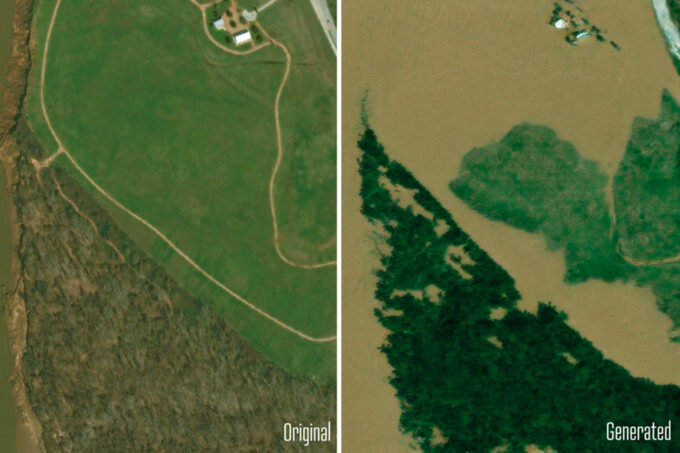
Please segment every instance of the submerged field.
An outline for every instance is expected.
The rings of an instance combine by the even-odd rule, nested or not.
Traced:
[[[663,442],[610,443],[603,434],[607,421],[622,426],[636,419],[668,426],[680,416],[680,386],[658,385],[645,378],[633,378],[627,370],[606,357],[567,323],[569,317],[547,301],[539,301],[537,314],[521,310],[518,303],[522,298],[511,275],[461,229],[454,217],[405,167],[391,157],[367,123],[357,147],[363,152],[360,160],[362,213],[380,232],[376,248],[380,249],[375,298],[380,302],[374,314],[389,333],[381,348],[393,369],[390,380],[401,406],[400,429],[412,436],[424,452],[495,451],[520,452],[532,444],[546,451],[574,452],[589,451],[677,451],[679,441]],[[414,194],[406,202],[405,193]]]
[[[585,159],[596,161],[610,182],[623,156],[634,117],[657,118],[660,93],[665,86],[679,100],[678,79],[649,2],[580,2],[588,17],[620,45],[621,51],[592,39],[575,48],[566,44],[563,35],[546,23],[553,2],[480,0],[472,2],[418,2],[394,1],[344,2],[344,21],[343,60],[344,144],[344,202],[353,210],[344,217],[344,244],[358,244],[342,258],[354,266],[342,272],[345,297],[343,320],[360,311],[371,317],[374,306],[374,277],[367,278],[376,261],[365,221],[359,214],[356,138],[363,128],[353,126],[358,123],[357,106],[367,89],[372,125],[393,159],[400,161],[452,214],[457,224],[511,276],[523,298],[517,306],[534,313],[537,301],[550,301],[569,316],[567,323],[599,350],[637,377],[648,377],[659,384],[680,383],[680,345],[669,341],[670,318],[658,310],[652,289],[621,281],[610,283],[592,279],[579,285],[567,284],[564,249],[548,249],[543,235],[528,233],[484,217],[453,194],[448,186],[469,149],[501,140],[513,126],[523,122],[549,125],[561,140],[571,142]],[[345,446],[356,445],[357,450],[378,437],[385,443],[402,439],[396,429],[399,415],[393,389],[386,381],[389,374],[376,348],[385,333],[380,325],[347,321],[343,341],[343,386]],[[413,23],[427,23],[427,31],[420,40],[413,33]],[[365,386],[356,391],[355,382]]]
[[[291,267],[275,253],[268,187],[277,154],[274,100],[284,74],[286,58],[280,48],[270,45],[248,56],[229,55],[213,45],[203,31],[200,10],[187,0],[137,2],[109,0],[95,4],[81,0],[62,1],[51,37],[45,75],[45,107],[64,145],[88,175],[122,204],[155,226],[208,273],[265,312],[313,338],[332,337],[335,330],[335,266],[311,270]],[[294,261],[311,265],[335,259],[335,61],[308,2],[281,1],[257,18],[264,29],[291,51],[292,69],[281,98],[280,114],[284,155],[274,187],[282,253]],[[335,374],[334,340],[316,344],[288,332],[235,300],[191,266],[155,234],[99,195],[95,194],[126,232],[192,294],[213,302],[219,314],[268,357],[286,368],[328,379]],[[57,150],[43,116],[39,100],[40,71],[32,73],[28,117],[46,150]],[[35,17],[38,69],[42,60],[43,43],[56,1],[41,1]],[[94,193],[90,184],[61,156],[54,160]]]
[[[631,136],[612,184],[614,207],[607,206],[607,179],[596,162],[583,158],[572,144],[558,138],[555,132],[546,126],[523,124],[513,127],[500,142],[474,148],[464,156],[457,176],[451,183],[451,190],[474,209],[491,219],[501,221],[525,231],[542,233],[551,249],[564,249],[566,266],[565,281],[579,283],[594,278],[610,282],[617,280],[635,280],[639,286],[651,286],[657,298],[657,304],[673,321],[676,327],[680,325],[680,299],[678,290],[680,279],[680,235],[677,211],[680,201],[677,160],[680,120],[680,106],[669,92],[664,89],[658,119],[636,118],[631,129]],[[680,341],[677,330],[668,333],[674,341]]]

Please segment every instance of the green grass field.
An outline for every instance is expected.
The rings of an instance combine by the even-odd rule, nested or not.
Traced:
[[[285,68],[285,55],[273,45],[247,56],[232,56],[215,47],[204,34],[199,10],[187,0],[133,2],[106,0],[95,4],[81,0],[63,0],[51,37],[46,74],[45,102],[54,127],[72,155],[95,181],[122,203],[158,228],[210,274],[269,314],[312,337],[328,337],[335,333],[335,266],[311,271],[287,266],[275,253],[267,187],[277,154],[273,109],[275,96]],[[258,18],[264,28],[291,51],[293,67],[280,104],[284,157],[274,190],[283,250],[291,259],[312,263],[333,260],[335,252],[335,59],[307,1],[281,0]],[[335,342],[316,344],[297,337],[251,311],[203,277],[151,231],[97,194],[63,156],[54,161],[73,173],[113,215],[124,230],[189,291],[214,304],[218,312],[271,360],[293,371],[332,380],[335,368]],[[34,21],[37,49],[27,113],[40,141],[50,153],[57,149],[41,113],[39,96],[40,68],[43,46],[55,0],[45,0],[39,3]]]

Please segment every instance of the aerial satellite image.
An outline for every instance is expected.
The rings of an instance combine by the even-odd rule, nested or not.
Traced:
[[[100,0],[3,0],[0,28],[3,97],[0,116],[0,150],[4,193],[0,207],[0,249],[4,304],[0,351],[0,452],[199,452],[336,451],[336,422],[336,55],[335,4],[320,0]]]
[[[680,35],[680,2],[673,0],[609,2],[601,0],[372,1],[343,3],[343,161],[342,440],[345,451],[504,452],[680,452]]]
[[[0,453],[104,452],[597,453],[680,453],[680,0],[0,0],[0,287]]]

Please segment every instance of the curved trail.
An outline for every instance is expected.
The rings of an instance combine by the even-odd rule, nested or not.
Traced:
[[[665,258],[658,259],[652,260],[639,260],[628,257],[620,251],[620,244],[617,244],[615,249],[617,254],[625,261],[629,264],[637,267],[654,266],[669,264],[680,262],[680,255],[677,255]]]
[[[610,195],[611,201],[609,204],[609,214],[611,219],[610,234],[610,240],[615,242],[615,252],[627,263],[636,267],[655,266],[680,262],[680,254],[670,257],[652,260],[641,260],[628,257],[622,252],[619,240],[614,241],[617,225],[617,219],[615,207],[614,197],[613,193]],[[613,190],[609,193],[613,192]]]
[[[287,48],[281,43],[271,37],[264,31],[265,35],[269,38],[274,45],[280,47],[286,55],[286,67],[284,75],[276,96],[274,112],[275,118],[277,141],[277,147],[278,149],[276,162],[270,179],[269,188],[270,209],[273,220],[274,236],[274,243],[277,254],[284,262],[292,266],[305,269],[316,269],[336,265],[336,260],[310,265],[297,263],[287,258],[282,252],[280,247],[276,213],[274,198],[274,189],[276,176],[283,158],[282,136],[279,117],[279,106],[282,93],[289,76],[291,65],[291,56]]]
[[[49,130],[58,146],[57,151],[46,160],[48,166],[60,154],[64,154],[82,176],[103,196],[121,210],[145,226],[159,237],[190,265],[210,281],[222,290],[233,297],[247,307],[278,326],[310,342],[320,343],[334,341],[337,336],[321,337],[312,337],[298,330],[259,308],[237,293],[222,283],[204,269],[184,252],[157,228],[140,216],[126,207],[95,182],[82,168],[64,146],[51,122],[45,105],[44,94],[46,66],[48,51],[53,29],[62,0],[56,0],[55,5],[48,28],[44,45],[40,79],[40,100],[42,112]],[[286,49],[288,60],[287,69],[290,65],[290,58]],[[205,18],[202,12],[202,19],[205,25]],[[194,4],[198,5],[195,0],[191,0]],[[278,90],[282,92],[282,87]]]
[[[286,57],[286,65],[284,75],[278,89],[275,100],[274,112],[276,129],[277,143],[277,157],[273,171],[270,179],[269,188],[270,211],[272,216],[274,233],[274,247],[279,258],[287,264],[294,267],[304,269],[316,269],[336,265],[336,260],[315,264],[305,264],[296,262],[286,257],[281,250],[277,219],[274,198],[274,189],[276,177],[281,163],[283,159],[283,149],[279,110],[280,99],[289,77],[292,58],[287,48],[280,42],[271,37],[263,27],[257,24],[269,41],[246,51],[236,51],[225,46],[214,39],[208,28],[205,12],[211,6],[221,1],[213,2],[205,4],[201,4],[196,0],[191,0],[192,3],[200,9],[202,18],[204,33],[215,46],[229,53],[236,55],[247,55],[269,44],[269,42],[282,49]]]
[[[101,235],[96,223],[93,219],[80,210],[77,204],[64,193],[59,183],[56,178],[52,174],[52,179],[57,188],[59,195],[69,204],[73,207],[77,214],[87,221],[91,226],[94,232],[98,238],[109,245],[109,247],[113,249],[118,256],[122,262],[126,262],[125,257],[115,244],[111,241],[105,238]]]

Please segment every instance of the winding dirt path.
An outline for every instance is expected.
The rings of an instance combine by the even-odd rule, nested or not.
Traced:
[[[269,188],[270,211],[272,216],[274,235],[274,247],[279,258],[287,264],[294,267],[304,269],[317,269],[326,267],[336,265],[336,260],[329,261],[316,264],[309,264],[299,263],[286,257],[283,253],[280,246],[280,239],[274,197],[274,190],[276,177],[282,161],[284,152],[283,149],[279,110],[280,100],[285,86],[289,77],[292,59],[290,53],[285,45],[271,37],[265,29],[257,21],[256,23],[268,40],[262,44],[246,51],[236,51],[225,46],[215,40],[208,28],[205,12],[208,8],[223,1],[219,0],[210,3],[202,4],[195,0],[190,0],[194,5],[200,9],[202,18],[204,33],[213,44],[222,50],[235,55],[246,55],[254,52],[271,43],[282,49],[286,57],[286,65],[284,74],[276,95],[274,108],[277,142],[277,157],[273,171],[270,179]]]
[[[57,157],[63,154],[83,177],[103,196],[121,210],[145,226],[159,237],[190,265],[224,292],[230,295],[247,307],[278,326],[308,341],[318,343],[328,342],[336,340],[336,336],[320,337],[313,337],[298,330],[261,309],[222,283],[204,269],[198,264],[157,228],[139,215],[126,207],[95,182],[83,169],[73,157],[63,144],[52,124],[48,115],[44,99],[46,64],[53,29],[62,0],[56,0],[55,5],[49,25],[44,45],[40,79],[40,100],[42,112],[49,130],[58,146],[57,151],[41,164],[41,168],[49,165]],[[277,164],[282,159],[282,150],[280,138],[280,128],[278,120],[278,101],[288,74],[290,66],[290,55],[283,45],[271,40],[285,50],[287,58],[286,74],[280,87],[275,108],[275,115],[277,119],[277,126],[279,149]],[[213,4],[206,5],[205,8],[194,0],[190,1],[200,8],[205,32],[209,35],[204,14],[204,9]],[[270,183],[270,203],[273,207],[273,190]],[[240,54],[230,49],[225,48],[229,53]],[[280,253],[279,255],[284,261],[288,262]],[[255,49],[243,53],[252,53]],[[275,235],[275,244],[278,242]],[[274,223],[276,232],[276,221]]]
[[[620,245],[621,244],[617,243],[615,249],[617,254],[628,263],[636,267],[655,266],[680,262],[680,255],[677,255],[670,257],[652,260],[639,260],[631,258],[622,253],[620,249]]]
[[[76,203],[67,196],[63,191],[59,183],[54,175],[52,175],[52,179],[57,188],[59,195],[69,204],[73,207],[77,214],[87,221],[91,226],[95,233],[98,238],[109,245],[114,251],[118,256],[122,262],[126,262],[124,255],[122,253],[113,242],[103,237],[100,233],[96,223],[93,219],[80,210]]]
[[[270,211],[273,219],[274,237],[274,243],[277,254],[286,264],[296,267],[306,269],[316,269],[335,265],[336,261],[334,260],[322,263],[309,265],[295,262],[287,258],[283,253],[280,247],[280,241],[276,213],[274,197],[275,180],[283,158],[282,134],[280,125],[279,106],[282,93],[289,76],[291,65],[291,56],[287,48],[281,43],[273,38],[260,26],[269,40],[276,46],[280,47],[286,56],[286,67],[283,78],[276,95],[274,112],[276,128],[277,144],[278,149],[276,162],[270,179],[269,188]]]

